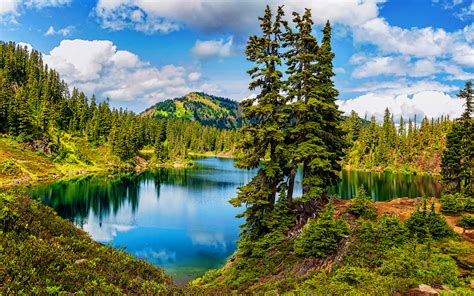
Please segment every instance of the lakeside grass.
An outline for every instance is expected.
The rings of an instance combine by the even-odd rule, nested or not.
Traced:
[[[93,241],[87,233],[73,226],[70,222],[59,217],[51,208],[47,207],[25,195],[21,190],[11,190],[7,193],[0,193],[0,295],[17,294],[65,294],[69,293],[90,294],[162,294],[171,292],[173,287],[171,278],[165,274],[163,270],[120,250]]]

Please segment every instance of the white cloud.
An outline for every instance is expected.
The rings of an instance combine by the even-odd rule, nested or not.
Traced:
[[[46,32],[44,34],[45,36],[62,35],[63,37],[70,36],[75,27],[72,26],[68,26],[64,28],[56,30],[55,30],[53,26],[50,26]]]
[[[406,118],[412,118],[416,115],[420,121],[425,115],[429,118],[436,118],[442,115],[448,115],[452,118],[458,117],[463,112],[463,101],[449,94],[457,90],[457,86],[442,84],[438,82],[426,81],[410,82],[403,78],[398,80],[385,82],[369,82],[352,89],[349,91],[363,93],[352,99],[338,101],[341,110],[348,114],[353,110],[357,112],[360,116],[368,115],[369,117],[374,115],[377,120],[382,120],[384,111],[388,107],[391,112],[394,113],[394,117],[399,118],[401,114]]]
[[[258,25],[258,16],[262,16],[265,5],[270,4],[274,9],[279,5],[285,5],[285,9],[289,12],[294,10],[299,11],[306,7],[313,9],[314,13],[314,18],[317,23],[322,23],[329,19],[333,22],[352,26],[363,23],[377,16],[379,3],[385,2],[385,0],[264,0],[260,1],[250,0],[233,0],[219,1],[197,0],[192,1],[182,0],[151,1],[147,0],[99,0],[95,9],[95,13],[104,28],[115,30],[121,30],[127,28],[150,33],[157,32],[166,33],[177,30],[182,26],[188,26],[206,32],[227,32],[239,33],[253,31]],[[287,13],[289,19],[291,14]]]
[[[23,42],[18,42],[18,45],[22,46],[27,48],[28,51],[31,51],[33,48],[31,44]]]
[[[451,92],[459,89],[455,86],[440,83],[435,81],[423,80],[415,82],[412,82],[402,77],[401,79],[389,81],[381,82],[370,82],[364,83],[356,87],[349,89],[349,91],[354,92],[365,93],[370,92],[381,93],[385,95],[393,96],[401,94],[413,94],[426,91]]]
[[[42,9],[48,7],[57,7],[66,5],[70,4],[72,0],[0,0],[1,3],[0,8],[0,23],[17,23],[16,19],[21,13],[23,9]]]
[[[375,18],[355,28],[354,33],[355,41],[371,43],[377,45],[383,52],[390,53],[397,53],[418,56],[416,57],[441,56],[446,53],[448,48],[454,40],[451,35],[442,29],[435,29],[430,27],[406,29],[394,26],[390,26],[387,21],[382,18]]]
[[[133,101],[151,104],[159,100],[183,95],[194,90],[200,90],[211,89],[212,84],[201,84],[197,72],[190,72],[182,66],[166,65],[160,68],[153,66],[146,62],[140,60],[138,56],[131,52],[118,49],[110,40],[76,40],[64,40],[48,54],[44,55],[44,61],[50,66],[58,71],[63,79],[72,86],[76,87],[90,95],[94,93],[100,98],[108,97],[113,101],[129,102]]]
[[[188,74],[188,80],[191,81],[196,81],[200,79],[201,75],[201,73],[197,72],[192,72]]]
[[[205,59],[215,57],[222,59],[230,56],[232,52],[233,39],[231,36],[226,43],[223,39],[217,40],[213,40],[205,41],[197,40],[194,46],[191,50],[192,54],[199,58]]]
[[[14,14],[17,13],[18,6],[19,2],[18,0],[2,0],[2,5],[0,5],[0,15],[12,13]]]
[[[400,76],[405,75],[406,71],[405,66],[409,61],[409,57],[393,57],[389,56],[381,57],[366,58],[361,56],[356,56],[350,60],[354,63],[363,63],[358,67],[351,73],[354,78],[364,78],[374,76],[387,75],[391,75]]]
[[[353,55],[349,61],[356,66],[352,73],[352,77],[357,78],[363,78],[380,76],[384,75],[387,76],[426,77],[441,74],[448,74],[447,80],[465,80],[474,79],[474,74],[466,72],[460,67],[455,64],[443,60],[438,61],[434,58],[413,59],[408,56],[397,56],[393,55],[389,56],[381,56],[369,57],[363,54],[359,53]]]
[[[469,6],[462,8],[460,12],[456,15],[462,20],[466,20],[474,16],[474,2],[471,2],[471,3]]]
[[[24,0],[23,2],[26,7],[31,8],[41,9],[47,7],[57,7],[66,5],[70,4],[73,0]]]
[[[375,18],[354,28],[354,38],[356,42],[375,44],[384,54],[400,54],[420,58],[432,58],[451,59],[459,65],[468,66],[474,66],[474,46],[465,40],[470,39],[472,29],[468,26],[463,30],[451,33],[445,31],[444,29],[431,27],[406,29],[395,26],[390,26],[386,20],[382,18]]]
[[[463,101],[459,99],[442,92],[429,90],[413,93],[400,93],[396,94],[380,93],[376,93],[370,92],[356,98],[338,102],[341,110],[348,114],[353,110],[357,112],[361,117],[367,114],[368,117],[375,116],[378,121],[382,120],[385,108],[389,108],[390,112],[393,113],[395,118],[399,118],[402,114],[406,118],[412,118],[416,115],[419,120],[426,116],[429,118],[437,118],[443,115],[449,115],[452,119],[457,117],[463,112]]]

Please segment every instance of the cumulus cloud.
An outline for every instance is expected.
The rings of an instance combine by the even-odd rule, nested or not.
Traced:
[[[53,26],[50,26],[46,32],[43,34],[46,36],[61,35],[64,37],[71,35],[72,31],[74,30],[74,26],[68,26],[64,28],[56,30],[55,30]]]
[[[226,43],[223,39],[205,41],[197,40],[194,46],[191,50],[192,54],[201,59],[206,59],[214,57],[222,59],[230,56],[232,52],[233,37],[229,39]]]
[[[101,98],[109,97],[113,101],[131,102],[130,101],[144,102],[151,104],[159,100],[183,95],[193,90],[207,90],[211,89],[212,84],[202,83],[198,72],[190,72],[185,67],[173,65],[166,65],[160,68],[152,66],[133,53],[125,50],[120,50],[109,40],[86,40],[76,39],[74,40],[64,40],[48,54],[44,55],[44,60],[48,65],[57,70],[65,81],[90,95],[94,93]]]
[[[375,18],[361,25],[354,28],[354,38],[356,42],[375,44],[384,54],[399,54],[411,56],[419,58],[438,58],[451,59],[460,65],[467,66],[474,66],[474,48],[470,42],[466,42],[466,38],[471,38],[471,30],[470,26],[458,32],[448,33],[444,29],[428,27],[407,29],[389,25],[385,19],[381,18]]]
[[[176,30],[185,25],[206,32],[222,32],[245,33],[254,30],[258,23],[257,19],[263,12],[266,5],[268,4],[275,8],[280,5],[285,5],[285,9],[289,11],[300,11],[305,7],[312,8],[315,12],[315,22],[322,23],[329,19],[333,22],[348,25],[355,25],[360,24],[377,16],[378,12],[378,3],[385,2],[384,0],[265,0],[261,1],[247,0],[237,0],[217,1],[197,0],[193,1],[183,0],[148,1],[144,0],[99,0],[95,9],[95,13],[103,27],[115,30],[121,30],[127,28],[150,33],[155,32],[168,33]]]
[[[402,79],[402,80],[378,83],[369,83],[353,89],[351,91],[364,93],[352,99],[337,101],[341,110],[348,114],[353,110],[357,112],[360,116],[375,116],[377,120],[382,120],[384,111],[387,106],[393,114],[395,118],[399,118],[402,114],[405,118],[409,117],[413,119],[415,114],[420,121],[425,115],[429,118],[436,118],[442,115],[448,115],[452,118],[458,117],[463,112],[463,100],[448,94],[457,89],[457,87],[429,81],[421,81],[413,83],[408,82]]]

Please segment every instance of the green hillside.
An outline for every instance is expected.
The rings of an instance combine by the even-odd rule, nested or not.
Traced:
[[[238,105],[235,101],[198,92],[193,92],[181,97],[160,102],[149,108],[142,113],[143,116],[151,116],[157,118],[183,118],[193,121],[197,121],[204,125],[230,129],[240,127],[242,122]]]

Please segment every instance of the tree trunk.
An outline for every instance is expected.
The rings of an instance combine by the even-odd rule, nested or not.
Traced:
[[[292,163],[289,179],[288,190],[287,194],[288,204],[290,207],[292,204],[293,197],[294,191],[294,187],[296,172],[297,165],[293,164]]]

